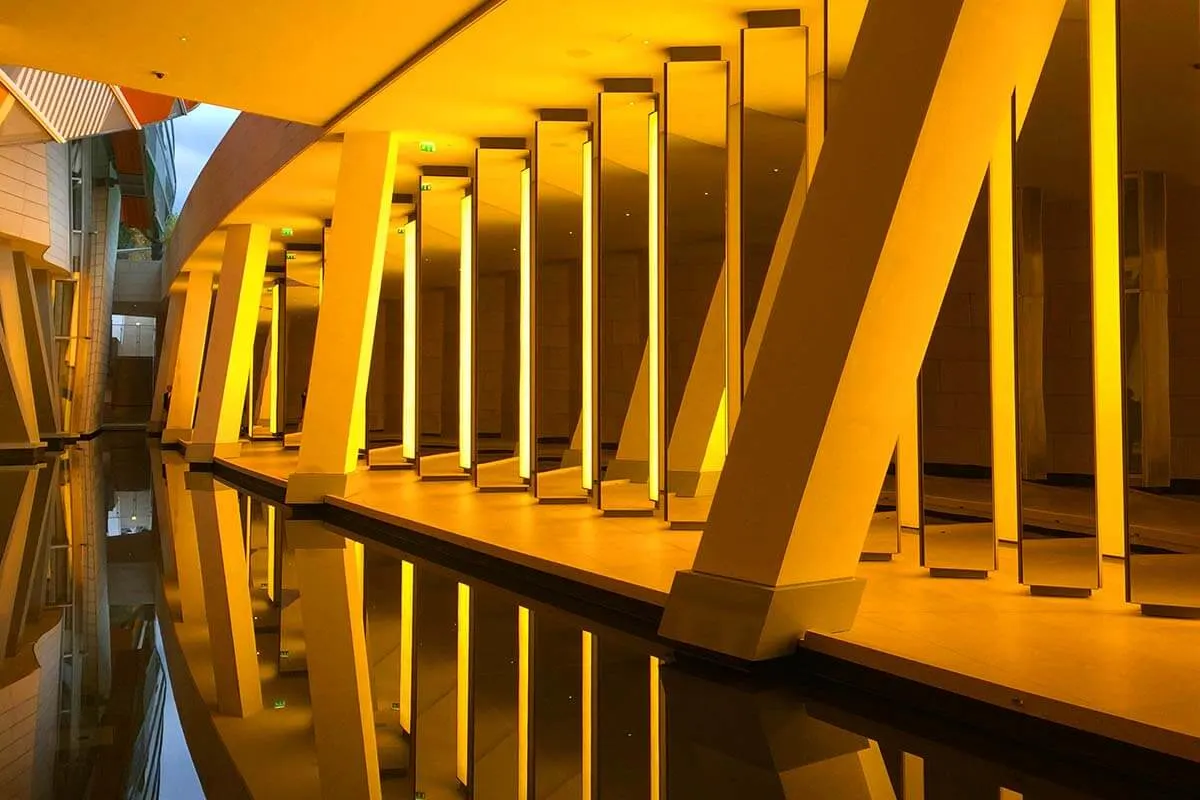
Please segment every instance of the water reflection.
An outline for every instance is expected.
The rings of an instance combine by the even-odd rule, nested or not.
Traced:
[[[1145,779],[1077,763],[1036,744],[1012,745],[805,676],[799,664],[787,664],[771,676],[736,675],[695,663],[659,643],[521,594],[496,575],[480,578],[373,543],[364,543],[187,467],[177,454],[114,438],[108,442],[83,444],[36,467],[0,470],[0,503],[9,524],[4,563],[20,554],[27,580],[3,583],[5,602],[25,603],[1,674],[0,713],[12,714],[20,696],[36,697],[37,713],[23,740],[30,754],[17,797],[200,797],[264,797],[495,798],[693,800],[709,798],[1172,797],[1168,772]],[[117,493],[154,485],[146,532],[104,536]]]

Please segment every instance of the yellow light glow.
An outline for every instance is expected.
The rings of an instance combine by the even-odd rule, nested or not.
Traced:
[[[272,601],[276,600],[275,581],[276,527],[276,507],[267,503],[266,510],[266,537],[267,541],[266,570],[267,596]]]
[[[998,137],[991,161],[988,187],[989,231],[989,305],[993,476],[994,530],[997,538],[1007,541],[1016,541],[1019,523],[1017,436],[1015,329],[1015,284],[1013,182],[1013,133],[1010,119]]]
[[[473,412],[472,364],[473,322],[473,254],[472,195],[465,195],[460,202],[461,218],[460,249],[459,304],[459,418],[458,422],[459,466],[466,471],[472,468]]]
[[[919,443],[917,386],[908,393],[908,400],[898,436],[897,446],[896,469],[897,510],[901,526],[915,530],[920,527],[921,506],[920,473],[921,469]]]
[[[413,690],[413,633],[414,565],[410,562],[402,560],[401,609],[399,722],[405,732],[412,734]]]
[[[406,459],[415,460],[417,437],[417,310],[418,302],[416,239],[416,223],[410,219],[403,227],[404,243],[403,294],[403,374],[402,401],[402,454]]]
[[[653,111],[648,118],[649,170],[648,259],[649,328],[648,335],[649,436],[647,489],[650,500],[657,502],[659,498],[661,452],[660,432],[661,354],[659,247],[659,134],[658,111]]]
[[[279,433],[277,411],[278,359],[281,343],[279,338],[280,328],[280,299],[279,282],[272,284],[271,292],[272,302],[270,329],[269,372],[270,379],[267,386],[268,418],[269,429],[272,434]]]
[[[1120,186],[1118,92],[1117,0],[1091,0],[1088,5],[1089,86],[1091,131],[1092,257],[1092,287],[1097,528],[1101,554],[1125,556],[1125,512],[1124,401],[1122,371],[1121,308],[1122,304],[1119,193]]]
[[[650,796],[651,800],[659,800],[661,783],[661,729],[660,706],[660,662],[658,658],[651,656],[649,660],[650,690]]]
[[[456,699],[457,721],[456,749],[457,761],[457,777],[461,784],[466,786],[468,782],[469,702],[471,593],[469,585],[459,582],[458,587],[457,667],[457,684]]]
[[[592,800],[593,766],[593,723],[594,706],[593,683],[593,635],[587,631],[582,631],[582,684],[581,699],[582,721],[582,784],[581,800]]]
[[[905,752],[902,755],[902,800],[924,800],[925,796],[924,785],[924,762],[922,757]]]
[[[530,611],[521,605],[518,610],[518,665],[519,669],[518,680],[518,800],[528,800],[529,790],[530,701]]]
[[[520,478],[531,478],[532,422],[532,270],[531,235],[531,171],[527,168],[521,172],[520,245],[519,385],[518,465]]]
[[[594,278],[593,245],[593,146],[591,139],[583,143],[582,248],[581,256],[582,264],[582,383],[581,422],[582,430],[581,485],[586,492],[592,490],[595,446],[594,411],[594,362],[594,307],[593,290]]]

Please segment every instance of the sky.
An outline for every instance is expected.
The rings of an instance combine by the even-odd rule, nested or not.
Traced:
[[[218,106],[201,104],[187,115],[174,120],[175,144],[175,162],[177,186],[174,213],[180,210],[196,179],[215,148],[240,112]]]

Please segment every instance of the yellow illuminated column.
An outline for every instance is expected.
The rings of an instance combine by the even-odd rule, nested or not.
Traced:
[[[862,590],[856,567],[906,408],[999,132],[1007,125],[1013,89],[1026,62],[1044,63],[1050,37],[1041,35],[1059,24],[1063,3],[1040,0],[969,0],[960,3],[924,5],[915,17],[906,4],[868,3],[838,103],[837,136],[827,138],[795,235],[782,243],[789,264],[837,264],[837,269],[784,269],[730,449],[692,569],[676,574],[659,630],[664,637],[758,661],[791,652],[803,630],[842,631],[853,623]],[[872,152],[872,170],[862,169],[862,152]]]
[[[828,48],[827,37],[827,2],[819,2],[804,10],[804,19],[807,29],[808,84],[806,94],[806,118],[805,123],[807,182],[811,182],[825,137],[828,64],[827,59]]]
[[[223,714],[241,717],[250,716],[262,709],[262,697],[240,508],[237,490],[215,481],[211,473],[189,472],[186,478],[187,488],[191,491],[199,549],[213,670],[216,682],[218,709]]]
[[[279,433],[278,411],[279,355],[282,344],[280,337],[280,282],[275,282],[272,286],[271,292],[272,302],[268,362],[268,369],[269,379],[267,383],[265,394],[269,405],[268,412],[269,431],[273,434]]]
[[[162,343],[157,365],[148,430],[152,433],[161,432],[165,423],[162,399],[167,387],[171,383],[175,367],[184,310],[185,293],[173,290],[169,295],[168,310],[162,335]]]
[[[474,257],[472,195],[467,194],[461,200],[459,303],[459,356],[458,360],[459,378],[459,416],[458,423],[459,445],[459,465],[464,471],[472,468],[472,456],[474,449],[473,390],[472,377],[473,363],[474,283]]]
[[[647,491],[650,500],[658,502],[660,490],[662,449],[660,426],[662,395],[661,389],[662,369],[661,345],[662,341],[660,253],[660,196],[661,186],[659,156],[659,115],[656,110],[648,115],[649,172],[648,257],[648,277],[649,313],[648,338],[649,438]]]
[[[1124,557],[1126,540],[1124,418],[1121,322],[1122,281],[1119,198],[1120,182],[1118,93],[1117,0],[1090,0],[1088,7],[1089,86],[1090,105],[1092,232],[1092,288],[1097,525],[1101,554]]]
[[[186,274],[187,286],[173,378],[171,382],[171,398],[162,438],[164,444],[177,442],[184,438],[190,438],[207,338],[214,279],[213,272],[192,270]]]
[[[205,363],[195,429],[187,450],[187,459],[192,462],[210,462],[216,457],[234,457],[240,454],[239,430],[242,404],[246,397],[253,359],[255,331],[262,296],[269,232],[264,224],[230,226],[227,231],[220,280],[211,328],[211,344]]]
[[[531,666],[530,659],[531,615],[529,609],[521,605],[518,610],[518,794],[518,800],[528,800],[529,795],[530,745],[530,714],[531,710],[530,681]]]
[[[992,432],[993,521],[996,538],[1006,541],[1016,541],[1019,523],[1019,470],[1017,457],[1015,286],[1013,150],[1014,139],[1011,118],[998,137],[991,162],[988,187],[989,231],[989,307]]]
[[[296,473],[288,480],[287,501],[305,503],[320,502],[327,494],[344,495],[356,468],[364,423],[366,388],[373,345],[397,156],[397,136],[393,133],[350,133],[346,134],[342,149],[333,216],[333,237],[322,285],[321,312],[318,319],[305,413],[305,430],[319,430],[320,436],[303,436]]]
[[[595,355],[595,300],[593,192],[593,142],[589,139],[583,143],[582,246],[582,297],[581,301],[582,319],[581,336],[582,350],[581,361],[582,385],[581,408],[582,450],[581,463],[581,487],[588,492],[593,488],[595,457]]]
[[[456,772],[459,782],[464,786],[468,786],[469,766],[470,686],[471,600],[470,587],[466,584],[459,582],[458,587],[457,663],[456,706]]]
[[[416,458],[417,432],[417,338],[418,293],[416,257],[416,222],[411,220],[403,226],[404,244],[403,298],[403,374],[402,397],[402,456],[413,462]]]
[[[896,476],[897,510],[901,527],[914,530],[920,529],[922,512],[921,475],[922,469],[919,436],[919,385],[908,392],[903,400],[903,411],[896,448]]]
[[[289,543],[294,544],[301,596],[308,599],[302,612],[318,765],[323,797],[350,797],[376,800],[381,797],[380,773],[363,614],[363,589],[359,556],[362,546],[324,529],[321,522],[290,520],[287,529]]]
[[[532,324],[532,312],[533,292],[532,288],[531,191],[531,170],[527,168],[521,172],[520,218],[519,355],[519,392],[518,457],[519,477],[526,479],[531,478],[532,430],[532,349],[533,345]]]

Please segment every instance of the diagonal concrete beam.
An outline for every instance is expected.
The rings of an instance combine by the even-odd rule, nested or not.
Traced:
[[[1013,90],[1031,62],[1041,65],[1062,9],[1062,0],[900,0],[869,4],[787,261],[693,571],[677,575],[660,630],[665,636],[752,660],[785,654],[805,630],[849,628],[856,611],[862,585],[853,576],[883,476],[903,420],[904,395],[914,383],[998,134],[1010,115]]]

